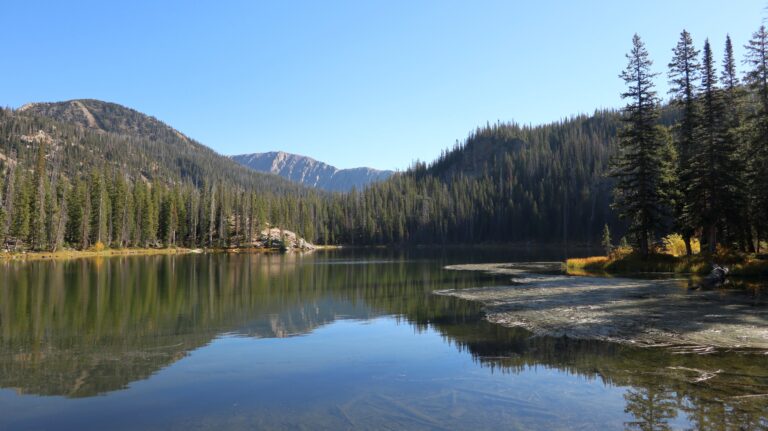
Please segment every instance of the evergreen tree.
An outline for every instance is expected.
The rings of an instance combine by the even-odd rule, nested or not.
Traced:
[[[688,213],[693,215],[697,223],[702,229],[702,244],[706,243],[709,251],[714,253],[720,225],[725,219],[727,209],[733,203],[729,200],[735,193],[735,174],[730,162],[735,155],[736,150],[729,141],[725,139],[725,116],[722,95],[718,88],[713,56],[709,42],[707,39],[704,44],[701,80],[701,110],[702,120],[697,130],[698,143],[691,160],[692,181],[690,190],[691,198],[686,207]]]
[[[8,219],[6,209],[6,204],[7,196],[5,186],[6,181],[5,176],[9,171],[0,168],[0,171],[2,171],[2,175],[0,175],[0,241],[4,241],[5,239],[7,227],[7,221]],[[2,247],[3,243],[0,243],[0,247]]]
[[[691,201],[690,191],[693,178],[690,168],[692,157],[696,143],[696,131],[700,122],[700,117],[696,99],[698,91],[697,84],[700,74],[699,52],[695,48],[691,36],[687,31],[683,29],[679,40],[673,51],[673,58],[669,65],[669,80],[670,88],[669,92],[673,97],[672,102],[678,106],[681,112],[681,119],[676,128],[678,161],[676,167],[678,183],[672,190],[675,195],[675,213],[676,225],[682,234],[688,255],[692,254],[691,239],[695,227],[691,219],[691,214],[686,213],[685,208],[686,203]]]
[[[64,240],[66,224],[67,204],[66,200],[67,192],[66,182],[60,178],[56,183],[54,191],[49,188],[50,197],[48,201],[47,211],[49,220],[48,224],[49,236],[48,240],[50,249],[53,253],[60,248]]]
[[[82,185],[80,181],[78,181],[70,188],[68,196],[66,200],[68,202],[67,211],[65,235],[64,236],[65,242],[71,246],[75,247],[79,246],[82,237],[80,231],[82,224],[83,212],[82,189]]]
[[[663,186],[664,166],[666,161],[662,159],[663,142],[656,124],[658,117],[658,100],[654,88],[653,79],[656,75],[651,70],[652,62],[640,37],[635,34],[631,52],[627,55],[628,65],[620,75],[627,85],[627,90],[621,96],[630,101],[624,109],[626,127],[622,130],[619,150],[612,175],[617,178],[614,194],[614,207],[618,210],[621,217],[630,221],[630,230],[641,254],[645,256],[649,254],[652,239],[655,231],[662,226],[666,196]]]
[[[736,65],[731,38],[727,34],[725,45],[721,76],[723,104],[724,108],[724,144],[723,149],[732,151],[729,157],[733,188],[732,195],[727,197],[730,202],[726,207],[726,220],[725,225],[729,241],[738,243],[743,251],[753,251],[749,205],[747,166],[748,151],[747,140],[743,139],[742,118],[744,93],[737,74]]]
[[[34,172],[34,190],[32,198],[32,205],[30,221],[31,226],[29,243],[34,250],[44,250],[47,235],[46,230],[46,182],[45,143],[41,142],[38,150],[37,159]]]
[[[94,170],[90,177],[90,197],[92,213],[91,214],[91,244],[97,244],[107,245],[108,229],[108,192],[104,177],[99,170]]]
[[[749,68],[745,80],[749,87],[754,93],[756,97],[755,108],[750,119],[750,129],[751,133],[747,182],[750,193],[750,209],[751,217],[755,224],[757,236],[755,243],[759,246],[761,239],[765,239],[768,232],[768,33],[762,25],[745,47],[746,51],[746,58],[745,62]]]
[[[31,186],[26,180],[23,169],[15,169],[14,188],[14,194],[11,198],[13,201],[13,210],[11,218],[10,235],[14,240],[14,249],[20,241],[26,240],[29,234],[30,226],[30,190]]]

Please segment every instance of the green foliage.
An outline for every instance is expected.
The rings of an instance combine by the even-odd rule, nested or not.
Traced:
[[[749,214],[757,232],[757,243],[768,235],[768,33],[762,25],[745,47],[746,51],[746,64],[750,67],[747,71],[745,81],[754,95],[753,109],[749,114],[747,131],[750,143],[748,152],[746,182],[750,197]]]
[[[31,185],[27,180],[22,169],[18,168],[14,170],[15,174],[13,179],[14,183],[13,189],[14,193],[10,198],[13,203],[12,208],[10,235],[16,242],[24,240],[28,237],[30,228],[30,193]]]
[[[627,85],[627,91],[621,95],[630,101],[624,109],[624,120],[627,126],[622,130],[618,156],[615,160],[612,175],[618,179],[614,191],[614,208],[618,210],[621,217],[630,221],[630,229],[641,253],[647,255],[650,251],[650,244],[655,232],[662,228],[668,200],[665,178],[666,166],[670,161],[663,158],[665,146],[662,133],[657,123],[659,113],[658,100],[654,89],[653,78],[656,74],[651,72],[652,62],[644,45],[639,36],[635,35],[633,39],[633,48],[627,56],[628,62],[626,69],[620,75]]]
[[[627,69],[621,75],[627,84],[627,106],[621,113],[602,111],[536,127],[506,123],[486,124],[429,164],[419,162],[386,181],[344,194],[331,194],[304,188],[274,176],[253,172],[214,152],[155,119],[115,104],[89,100],[31,105],[19,110],[0,109],[0,152],[9,162],[0,166],[0,232],[28,248],[55,249],[62,245],[86,249],[99,242],[111,248],[174,246],[240,247],[250,245],[259,231],[266,225],[285,227],[314,242],[353,244],[424,244],[533,241],[599,243],[609,246],[611,232],[626,244],[625,233],[645,256],[659,245],[652,242],[673,230],[681,232],[687,250],[696,234],[706,238],[711,251],[716,244],[751,252],[768,234],[768,35],[762,27],[747,45],[746,87],[739,84],[731,40],[727,39],[722,71],[718,80],[708,42],[704,47],[703,64],[688,32],[682,31],[668,72],[673,103],[663,108],[656,97],[650,59],[639,37],[634,38]]]

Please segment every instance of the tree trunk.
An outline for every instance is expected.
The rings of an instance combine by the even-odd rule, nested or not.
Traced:
[[[707,227],[707,235],[708,249],[710,253],[714,253],[716,251],[717,233],[717,227],[713,224]]]

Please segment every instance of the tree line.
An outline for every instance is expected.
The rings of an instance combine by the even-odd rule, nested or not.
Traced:
[[[71,180],[53,173],[46,161],[46,143],[38,146],[34,170],[29,170],[17,165],[6,168],[8,174],[0,178],[0,190],[4,191],[0,207],[0,232],[8,248],[15,250],[55,251],[65,246],[74,249],[142,247],[225,247],[251,245],[261,230],[269,225],[268,220],[282,220],[302,226],[307,233],[312,234],[310,220],[296,217],[309,214],[303,203],[290,196],[277,196],[238,189],[224,183],[196,186],[188,183],[173,185],[132,181],[121,171],[94,168],[91,172]]]
[[[698,51],[689,34],[683,30],[668,67],[671,103],[662,104],[654,89],[656,75],[641,39],[635,36],[625,72],[627,106],[621,111],[604,110],[539,126],[525,126],[514,123],[485,124],[429,164],[418,162],[387,180],[350,193],[327,193],[294,185],[275,177],[251,172],[157,121],[117,105],[96,101],[80,101],[98,118],[102,131],[71,123],[79,111],[53,104],[32,110],[0,110],[0,237],[8,248],[42,250],[101,247],[237,247],[251,245],[259,231],[269,225],[293,230],[310,241],[323,244],[430,244],[496,242],[554,242],[599,243],[605,228],[630,240],[641,253],[651,252],[657,240],[669,232],[680,232],[690,253],[691,238],[699,238],[709,252],[719,244],[755,252],[768,233],[768,37],[763,26],[747,44],[746,72],[738,74],[730,37],[718,72],[709,42]]]
[[[628,223],[632,241],[641,253],[646,255],[652,251],[654,239],[667,232],[676,231],[682,234],[689,255],[691,251],[691,239],[697,237],[709,253],[715,252],[718,245],[750,252],[759,251],[760,241],[766,239],[768,224],[768,34],[762,25],[745,47],[747,71],[740,77],[737,72],[731,39],[727,36],[719,73],[709,40],[705,40],[702,50],[697,49],[689,33],[682,31],[667,72],[673,104],[678,110],[679,117],[670,130],[659,124],[660,104],[654,85],[653,64],[641,38],[635,34],[626,69],[620,75],[628,87],[622,96],[629,101],[623,111],[625,125],[620,134],[619,148],[611,172],[616,181],[613,206]]]

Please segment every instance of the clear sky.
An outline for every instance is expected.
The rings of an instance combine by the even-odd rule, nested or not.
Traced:
[[[689,29],[699,47],[708,36],[720,60],[725,34],[730,33],[740,59],[744,44],[763,21],[766,0],[560,1],[429,1],[413,0],[287,1],[70,1],[4,0],[0,12],[3,51],[0,62],[0,105],[18,107],[27,102],[93,98],[120,103],[156,117],[225,155],[280,150],[308,155],[340,167],[406,168],[415,158],[429,161],[477,126],[498,120],[537,125],[603,107],[619,107],[622,84],[618,77],[635,31],[643,37],[659,72],[665,72],[681,28]],[[666,92],[666,74],[658,78],[660,94]]]

